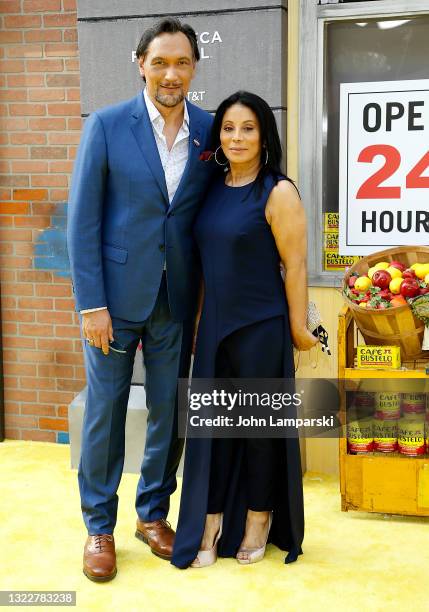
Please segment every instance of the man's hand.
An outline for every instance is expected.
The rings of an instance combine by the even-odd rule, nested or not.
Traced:
[[[110,315],[107,309],[103,310],[82,314],[82,329],[84,338],[92,345],[102,350],[105,355],[108,355],[109,351],[109,342],[114,340],[112,324]]]

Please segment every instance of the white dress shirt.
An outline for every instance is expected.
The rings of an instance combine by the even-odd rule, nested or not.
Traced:
[[[149,97],[146,88],[143,94],[151,123],[161,162],[164,172],[170,204],[173,199],[182,176],[188,159],[189,143],[189,115],[185,102],[184,105],[184,120],[178,132],[174,143],[170,151],[168,148],[166,138],[163,132],[165,124],[165,121],[161,114]]]
[[[188,160],[189,142],[189,116],[186,104],[184,102],[184,117],[183,122],[178,132],[172,148],[168,149],[166,138],[163,132],[165,125],[165,121],[161,114],[149,97],[145,88],[143,95],[151,123],[155,140],[164,172],[170,205],[178,187]],[[81,314],[107,309],[107,305],[99,308],[81,310]]]

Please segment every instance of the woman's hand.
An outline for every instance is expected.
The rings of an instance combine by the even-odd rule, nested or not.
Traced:
[[[310,350],[313,347],[319,342],[319,339],[310,332],[307,328],[297,330],[291,329],[292,337],[294,346],[299,350],[304,351]]]

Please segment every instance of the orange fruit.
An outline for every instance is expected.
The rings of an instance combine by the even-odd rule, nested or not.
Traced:
[[[394,307],[402,306],[407,304],[407,302],[403,296],[399,295],[392,298],[392,300],[390,302],[391,306]]]

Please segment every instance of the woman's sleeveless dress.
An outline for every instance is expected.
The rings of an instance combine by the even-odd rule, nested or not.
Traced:
[[[258,195],[255,183],[239,187],[225,186],[223,175],[215,180],[196,219],[194,232],[200,252],[205,288],[203,308],[198,332],[193,377],[214,379],[216,355],[220,342],[233,332],[245,326],[277,316],[283,316],[285,325],[283,377],[294,378],[293,344],[291,338],[284,284],[280,272],[280,258],[270,227],[265,218],[265,208],[270,192],[282,176],[276,177],[269,175],[265,180],[262,194]],[[204,530],[208,493],[212,439],[187,439],[181,503],[172,563],[181,568],[188,567],[196,557]],[[295,561],[301,552],[304,528],[302,481],[299,442],[297,438],[284,440],[284,455],[277,471],[278,504],[274,510],[269,540],[283,550],[289,551],[286,562]],[[224,510],[223,534],[218,546],[219,556],[235,556],[243,537],[247,512],[244,487],[240,475],[242,463],[238,457],[233,474],[229,497]]]

